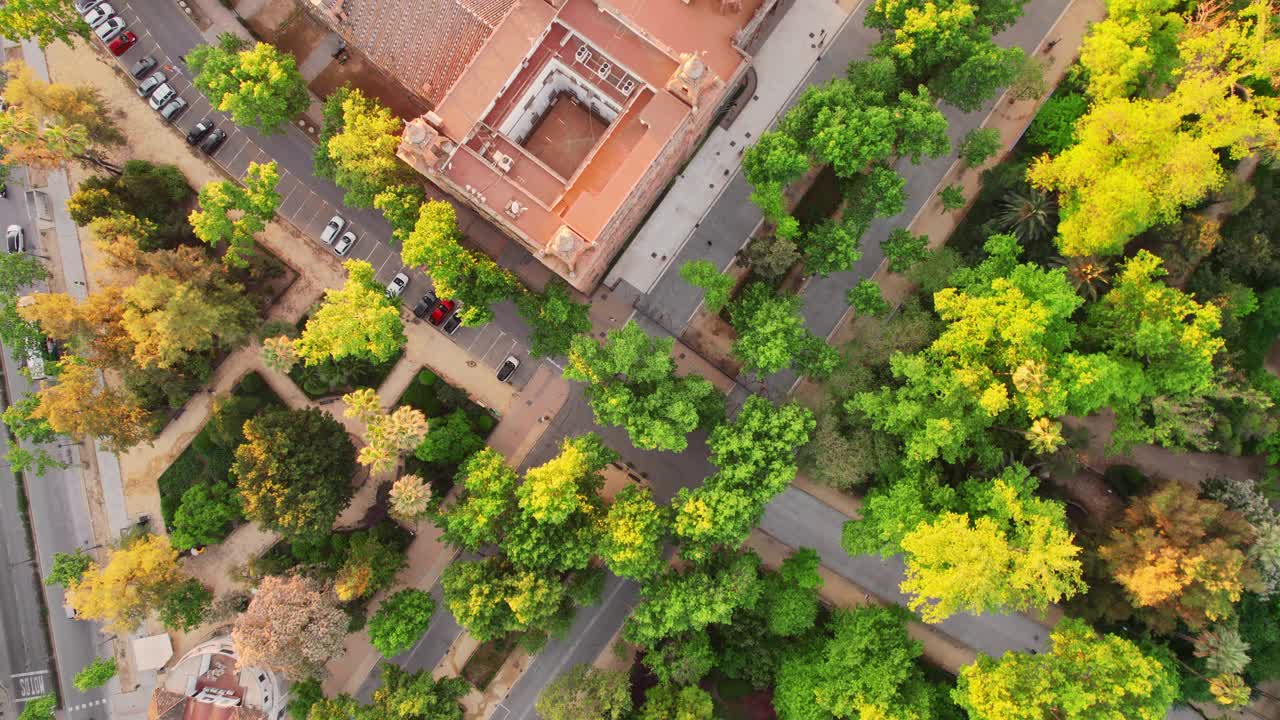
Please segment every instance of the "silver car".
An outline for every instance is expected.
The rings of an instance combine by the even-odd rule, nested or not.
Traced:
[[[335,254],[341,257],[346,255],[354,245],[357,239],[355,233],[351,231],[346,231],[335,243],[333,249]]]
[[[146,98],[150,96],[159,86],[167,81],[167,75],[163,72],[158,71],[151,74],[140,83],[137,88],[137,92],[140,97]]]
[[[187,108],[187,103],[184,98],[179,97],[166,104],[159,112],[160,116],[166,121],[171,122]]]
[[[394,299],[399,298],[407,287],[409,282],[409,278],[405,273],[401,272],[396,274],[390,283],[386,286],[386,293],[388,297]]]
[[[151,108],[158,111],[177,95],[176,90],[165,82],[160,84],[153,93],[149,102]]]
[[[320,236],[321,241],[326,245],[330,245],[346,225],[346,222],[341,216],[335,215],[327,223]]]

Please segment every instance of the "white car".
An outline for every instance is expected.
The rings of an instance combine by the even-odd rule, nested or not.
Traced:
[[[154,91],[149,102],[150,105],[153,109],[158,111],[177,95],[176,90],[166,82],[160,84]]]
[[[6,243],[8,252],[13,253],[20,253],[25,252],[25,234],[23,228],[15,224],[7,226],[6,233]]]
[[[333,249],[336,255],[341,257],[346,255],[354,245],[356,241],[356,237],[355,233],[351,231],[347,231],[336,242]]]
[[[335,215],[327,223],[320,236],[322,242],[327,245],[331,245],[334,240],[346,225],[346,222],[341,216]]]
[[[92,28],[96,28],[107,20],[107,19],[116,15],[113,7],[108,3],[101,3],[92,7],[84,14],[84,18],[87,24]]]
[[[108,42],[112,40],[124,30],[125,26],[125,21],[117,16],[113,16],[94,30],[95,34],[104,42]]]
[[[388,297],[393,299],[398,298],[402,295],[409,282],[409,278],[405,273],[401,272],[396,274],[390,283],[386,286],[386,293]]]

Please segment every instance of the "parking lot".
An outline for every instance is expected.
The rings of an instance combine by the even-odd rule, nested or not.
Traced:
[[[126,72],[142,56],[152,56],[157,64],[142,77],[156,71],[164,72],[169,83],[189,105],[173,122],[174,130],[184,135],[197,122],[208,119],[228,134],[225,141],[210,158],[228,174],[241,179],[251,163],[277,162],[280,179],[276,187],[283,200],[277,213],[319,244],[320,233],[333,215],[342,216],[357,239],[345,258],[367,260],[373,267],[378,281],[388,283],[398,272],[406,272],[411,282],[401,298],[406,307],[405,317],[417,322],[408,311],[432,286],[429,278],[420,270],[409,270],[402,265],[398,248],[390,245],[390,227],[376,210],[347,208],[331,198],[340,198],[342,193],[327,180],[315,177],[311,170],[311,140],[297,127],[284,128],[284,135],[264,137],[255,130],[236,127],[226,114],[214,109],[207,98],[192,85],[190,74],[180,58],[201,40],[197,31],[184,18],[179,18],[191,31],[166,33],[163,47],[132,3],[121,0],[107,0],[139,40],[117,60]],[[537,364],[528,357],[528,329],[509,302],[494,309],[498,320],[478,328],[460,327],[450,338],[474,356],[479,364],[496,369],[508,355],[515,355],[522,364],[510,381],[521,390],[535,372]],[[157,2],[155,8],[147,7],[145,17],[151,20],[156,13],[181,13],[173,3]],[[269,154],[262,147],[266,144],[288,143],[293,152]]]

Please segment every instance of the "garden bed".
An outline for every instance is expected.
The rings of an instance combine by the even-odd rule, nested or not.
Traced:
[[[516,647],[519,635],[515,633],[510,633],[500,638],[482,644],[473,652],[461,670],[460,676],[469,682],[478,690],[483,692],[488,686]]]
[[[243,377],[233,388],[230,394],[216,400],[213,412],[209,420],[188,446],[159,478],[157,482],[161,500],[161,509],[166,527],[172,529],[172,521],[184,493],[191,488],[201,484],[234,483],[230,475],[235,449],[243,439],[242,428],[245,421],[254,417],[266,409],[283,404],[259,374],[251,372]]]
[[[468,426],[481,446],[498,422],[491,412],[472,401],[463,390],[453,387],[429,369],[423,368],[396,401],[396,405],[406,405],[422,411],[432,425],[432,432],[439,430],[450,417],[458,413],[465,417]],[[419,475],[431,484],[436,498],[443,498],[452,488],[457,469],[465,457],[453,457],[438,461],[426,461],[411,453],[406,460],[405,472]]]

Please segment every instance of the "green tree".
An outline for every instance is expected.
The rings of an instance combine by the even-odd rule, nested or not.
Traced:
[[[806,328],[800,310],[803,300],[796,294],[779,294],[763,282],[753,282],[745,287],[729,309],[730,322],[738,336],[732,347],[733,355],[743,362],[745,368],[761,375],[771,374],[792,366],[801,374],[816,378],[824,378],[831,374],[840,361],[836,350]]]
[[[934,308],[947,327],[927,349],[911,355],[897,353],[890,358],[890,370],[901,386],[857,395],[853,404],[879,429],[903,438],[907,465],[918,466],[940,459],[952,463],[975,457],[991,468],[1002,462],[999,444],[1008,438],[993,436],[996,427],[1022,432],[1037,453],[1049,452],[1064,443],[1056,419],[1067,414],[1089,414],[1108,404],[1128,380],[1125,369],[1103,355],[1071,352],[1076,329],[1071,317],[1083,301],[1066,280],[1064,269],[1048,271],[1034,264],[1016,262],[1021,249],[1012,236],[994,236],[985,244],[989,257],[978,266],[952,275],[955,285],[934,294]]]
[[[227,483],[204,483],[191,486],[184,492],[174,517],[170,537],[173,546],[180,551],[217,543],[226,537],[233,523],[243,518],[239,493]]]
[[[46,694],[26,701],[22,710],[17,720],[55,720],[54,712],[58,706],[57,697],[53,694]]]
[[[716,314],[728,304],[731,298],[731,294],[735,283],[732,277],[722,272],[712,263],[706,260],[694,260],[686,262],[680,266],[679,271],[680,277],[692,286],[702,289],[704,293],[703,303],[709,313]]]
[[[414,230],[422,205],[426,202],[426,195],[421,186],[413,184],[396,184],[387,187],[376,194],[373,200],[374,207],[380,210],[392,228],[392,240],[403,245]]]
[[[213,592],[196,578],[187,578],[166,587],[158,611],[159,618],[164,628],[179,632],[189,632],[200,626],[205,620],[213,601]]]
[[[397,575],[407,564],[404,548],[372,531],[365,531],[356,534],[351,538],[343,564],[338,570],[334,583],[334,591],[339,600],[346,602],[362,600],[391,585]]]
[[[259,42],[251,48],[245,48],[245,42],[231,33],[221,33],[217,45],[200,45],[188,52],[186,62],[192,73],[194,86],[205,94],[218,110],[229,113],[236,124],[255,127],[266,134],[281,132],[280,126],[289,122],[308,107],[310,98],[305,81],[299,72],[295,58],[291,54],[281,52],[273,45]]]
[[[378,667],[382,685],[373,691],[371,704],[363,705],[346,694],[332,699],[320,699],[313,705],[309,715],[309,720],[463,720],[463,709],[459,701],[471,688],[466,681],[456,677],[434,678],[430,670],[408,673],[392,663],[383,663]]]
[[[1265,61],[1280,45],[1271,22],[1272,12],[1265,2],[1254,2],[1233,15],[1230,8],[1216,7],[1197,14],[1178,38],[1173,74],[1179,80],[1172,90],[1150,99],[1124,97],[1136,80],[1160,74],[1168,66],[1167,40],[1180,23],[1168,17],[1171,3],[1121,7],[1115,22],[1104,25],[1081,57],[1096,65],[1115,64],[1089,85],[1098,100],[1076,124],[1077,143],[1057,156],[1038,158],[1027,177],[1039,189],[1058,191],[1062,210],[1058,244],[1064,256],[1119,255],[1131,238],[1156,225],[1177,223],[1183,209],[1195,205],[1227,181],[1220,155],[1238,160],[1260,149],[1280,146],[1280,123],[1270,99],[1258,94],[1237,95],[1232,88],[1272,82],[1273,68]],[[1114,36],[1123,25],[1128,37]]]
[[[884,255],[889,261],[888,269],[892,272],[905,272],[928,257],[928,237],[924,235],[913,236],[906,228],[895,228],[881,244]]]
[[[1104,717],[1120,717],[1138,720],[1158,720],[1165,717],[1174,701],[1179,697],[1177,674],[1159,658],[1145,653],[1129,640],[1110,634],[1099,636],[1084,621],[1066,618],[1058,624],[1051,636],[1052,647],[1049,652],[1036,654],[1008,652],[999,660],[980,654],[976,662],[962,668],[953,697],[971,716],[991,720],[1040,720],[1046,717],[1076,720]]]
[[[669,523],[668,511],[655,503],[648,487],[629,485],[617,494],[605,517],[599,552],[611,571],[616,575],[642,581],[654,576],[664,568],[663,546]]]
[[[383,657],[393,657],[411,648],[426,631],[435,610],[435,601],[429,593],[413,588],[406,588],[393,594],[382,602],[370,620],[368,630],[371,643]]]
[[[627,641],[645,648],[653,648],[663,639],[703,628],[712,623],[728,623],[736,609],[753,609],[764,591],[759,576],[760,558],[752,552],[735,554],[723,554],[706,563],[681,571],[669,570],[641,587],[641,600],[624,627],[623,636]]]
[[[44,580],[44,585],[58,585],[66,589],[78,583],[92,565],[92,558],[78,549],[76,550],[70,553],[55,552],[49,574]]]
[[[226,243],[224,262],[230,267],[244,268],[248,266],[248,258],[254,253],[254,235],[262,231],[273,218],[283,198],[276,190],[279,178],[276,161],[264,164],[250,163],[243,179],[243,187],[230,181],[217,181],[206,184],[199,191],[200,210],[193,211],[189,218],[192,230],[197,238],[216,249]]]
[[[673,685],[664,683],[653,687],[646,691],[645,702],[638,715],[638,720],[712,720],[714,716],[714,702],[711,694],[696,686],[677,687]]]
[[[660,643],[657,647],[646,650],[642,662],[662,683],[687,684],[696,684],[717,666],[717,654],[712,645],[710,634],[703,629],[668,638]]]
[[[451,465],[457,465],[484,447],[484,439],[477,434],[464,410],[458,409],[441,418],[434,418],[429,421],[430,430],[414,451],[415,456],[421,461]]]
[[[1027,141],[1053,155],[1060,154],[1076,142],[1075,124],[1077,120],[1088,110],[1088,102],[1081,94],[1058,91],[1043,104],[1028,127],[1026,134]]]
[[[1193,401],[1211,393],[1220,384],[1214,360],[1226,345],[1220,334],[1221,310],[1214,304],[1197,302],[1191,295],[1162,283],[1160,279],[1167,274],[1160,258],[1142,249],[1124,263],[1110,291],[1090,307],[1084,328],[1087,339],[1127,366],[1134,377],[1126,402],[1112,403],[1116,416],[1116,428],[1111,440],[1114,448],[1122,450],[1136,443],[1153,443],[1172,448],[1213,449],[1212,441],[1200,433],[1188,432],[1185,424],[1169,408],[1172,403]]]
[[[687,434],[698,428],[708,428],[723,418],[723,398],[709,381],[695,375],[677,377],[671,352],[674,338],[653,339],[633,321],[622,328],[609,330],[603,344],[588,335],[579,335],[573,338],[564,373],[565,378],[587,384],[586,395],[592,406],[597,424],[624,426],[632,443],[640,449],[658,449],[679,452],[687,447]]]
[[[921,644],[906,634],[907,615],[897,607],[866,606],[851,610],[840,610],[835,613],[831,625],[832,636],[820,650],[818,662],[813,667],[813,702],[838,718],[883,717],[931,717],[932,698],[917,661],[923,652]]]
[[[562,280],[557,278],[549,282],[542,293],[523,292],[516,295],[516,304],[519,315],[532,329],[529,352],[532,357],[558,357],[567,355],[574,336],[592,331],[588,304],[575,302],[569,292],[568,287]]]
[[[268,528],[292,537],[324,535],[329,532],[334,521],[353,496],[351,480],[355,467],[355,450],[342,425],[329,414],[313,408],[299,410],[273,409],[262,412],[244,424],[245,442],[237,447],[231,469],[244,502],[245,514]]]
[[[864,279],[847,292],[847,302],[856,313],[863,316],[878,317],[882,316],[890,310],[890,306],[883,296],[879,283],[870,279]]]
[[[516,473],[506,464],[502,455],[488,446],[471,456],[459,469],[457,480],[464,490],[455,503],[442,516],[443,538],[446,542],[466,550],[475,551],[484,545],[497,543],[502,528],[506,526],[515,510],[514,490],[517,482]]]
[[[80,692],[85,692],[105,685],[117,672],[117,664],[114,658],[108,659],[97,657],[75,675],[73,683]]]
[[[850,270],[861,257],[860,240],[868,227],[871,217],[854,212],[846,212],[840,220],[827,219],[807,231],[804,236],[803,249],[806,272],[824,277],[833,272]]]
[[[1177,11],[1181,6],[1170,0],[1148,0],[1137,2],[1109,2],[1107,17],[1091,26],[1080,49],[1080,63],[1088,72],[1088,92],[1096,100],[1127,97],[1140,90],[1147,91],[1173,84],[1174,70],[1178,64],[1178,37],[1186,25]]]
[[[323,303],[308,320],[295,346],[298,355],[309,366],[349,357],[384,363],[399,353],[407,342],[398,304],[386,296],[384,288],[375,280],[373,267],[364,260],[348,260],[343,264],[349,274],[342,289],[326,289]]]
[[[969,482],[967,504],[976,517],[948,511],[911,529],[901,540],[907,576],[900,589],[914,595],[908,606],[921,612],[925,622],[939,622],[959,611],[981,614],[989,611],[1043,609],[1084,590],[1080,551],[1066,525],[1065,507],[1060,503],[1035,497],[1036,481],[1022,465],[1008,467],[991,482],[973,481]]]
[[[376,99],[368,98],[359,89],[343,86],[326,101],[324,113],[324,127],[320,141],[324,147],[318,146],[315,152],[317,172],[333,180],[346,191],[344,203],[354,207],[374,207],[377,196],[411,179],[410,169],[395,155],[402,126],[400,119]]]
[[[36,39],[42,49],[58,40],[71,46],[73,37],[88,41],[90,29],[71,0],[15,0],[0,6],[0,35],[16,44],[29,39]]]
[[[963,187],[957,184],[953,184],[945,187],[937,194],[940,199],[944,210],[949,211],[953,211],[961,209],[966,205],[967,201],[963,192]]]
[[[310,678],[291,684],[288,696],[289,701],[285,706],[291,720],[307,720],[312,706],[317,704],[324,700],[324,696],[319,680],[315,678]]]
[[[805,632],[814,627],[818,616],[819,604],[819,592],[824,582],[819,572],[820,559],[815,550],[808,548],[801,548],[783,561],[777,573],[770,573],[765,575],[762,603],[770,632],[781,637],[792,637]]]
[[[966,167],[971,168],[978,167],[998,153],[1002,146],[999,131],[994,128],[977,128],[969,132],[961,139],[958,149],[959,157]]]
[[[623,720],[629,716],[632,708],[629,677],[625,672],[598,669],[582,663],[554,680],[541,692],[535,707],[538,714],[546,720],[581,720],[588,718],[603,720]]]
[[[438,296],[459,301],[458,314],[463,324],[470,326],[482,325],[493,320],[492,305],[516,294],[519,284],[515,276],[484,254],[465,249],[461,243],[463,236],[457,225],[456,211],[452,204],[444,201],[430,201],[422,205],[415,228],[403,242],[402,259],[406,266],[423,266],[431,276]]]

